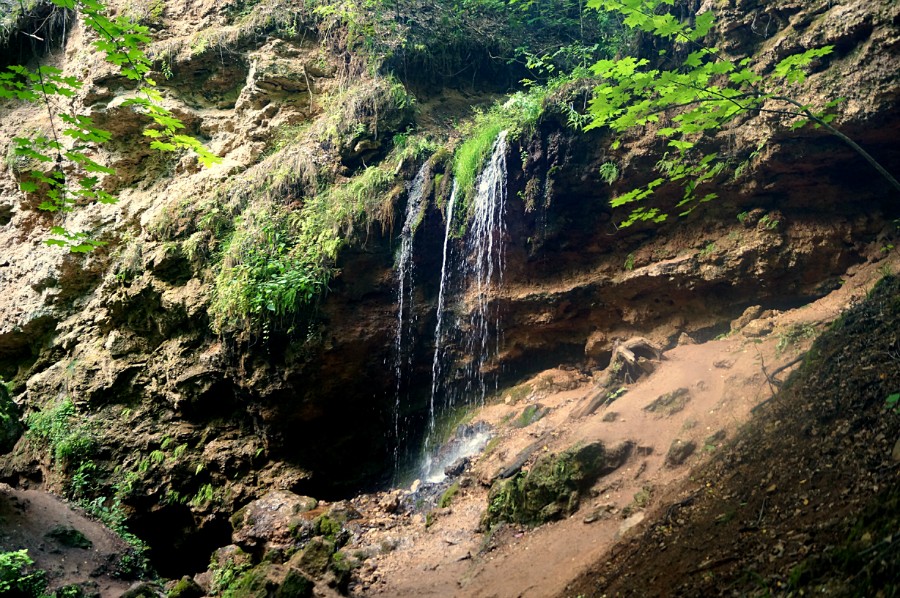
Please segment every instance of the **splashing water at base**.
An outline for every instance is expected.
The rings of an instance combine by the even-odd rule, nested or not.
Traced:
[[[458,398],[463,406],[483,405],[488,390],[483,368],[499,351],[501,332],[498,309],[490,300],[502,287],[505,262],[504,238],[506,234],[505,216],[507,191],[507,131],[502,131],[496,139],[488,162],[478,178],[472,210],[472,220],[465,239],[465,248],[458,265],[464,295],[474,302],[467,324],[457,323],[462,335],[458,343],[470,360],[464,370],[465,384],[460,398],[444,377],[443,361],[444,357],[443,320],[446,298],[445,293],[455,269],[448,249],[458,188],[455,181],[447,209],[441,280],[438,301],[428,431],[424,446],[424,459],[420,470],[425,480],[443,479],[446,459],[439,457],[445,447],[434,452],[436,419],[442,414],[455,408]],[[455,445],[454,459],[472,456],[483,448],[491,436],[487,433]]]

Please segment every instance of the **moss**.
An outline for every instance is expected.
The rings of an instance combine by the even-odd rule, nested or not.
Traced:
[[[223,598],[266,598],[271,590],[275,589],[273,583],[267,579],[265,572],[266,565],[260,565],[255,568],[245,572],[235,579],[235,581],[224,589],[221,594]]]
[[[47,532],[46,537],[55,540],[64,546],[71,548],[79,548],[88,549],[92,548],[93,544],[82,532],[70,526],[57,525]]]
[[[275,594],[275,598],[306,598],[313,595],[314,586],[314,582],[298,571],[290,569]]]
[[[316,537],[311,540],[301,552],[291,558],[291,564],[308,574],[314,577],[320,577],[327,571],[332,561],[332,556],[336,551],[336,546],[334,542],[322,537]]]
[[[440,508],[444,508],[449,507],[454,497],[460,490],[460,485],[458,481],[447,488],[441,496],[438,505]]]
[[[465,141],[456,148],[453,160],[453,174],[465,206],[471,206],[470,200],[475,192],[476,180],[500,133],[505,130],[513,137],[531,130],[535,126],[543,112],[544,100],[548,92],[544,87],[536,87],[526,93],[518,92],[501,104],[497,104],[488,111],[477,116],[467,129]]]
[[[489,493],[489,505],[483,523],[488,528],[500,522],[520,523],[535,525],[565,517],[577,511],[580,492],[593,482],[607,466],[607,453],[602,443],[593,443],[583,447],[567,451],[557,455],[543,455],[529,471],[520,473],[509,479],[496,482]]]
[[[320,515],[314,522],[314,530],[316,534],[324,537],[334,543],[341,533],[343,529],[341,523],[332,518],[327,515]]]
[[[205,594],[196,582],[188,576],[182,577],[168,593],[166,598],[199,598]]]
[[[515,420],[512,425],[516,428],[524,428],[542,419],[549,411],[539,404],[533,404],[525,407],[521,414]]]
[[[0,452],[7,452],[11,450],[21,435],[23,428],[20,418],[18,408],[12,399],[12,394],[9,385],[0,378]]]

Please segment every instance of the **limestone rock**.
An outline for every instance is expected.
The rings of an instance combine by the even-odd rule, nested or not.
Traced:
[[[559,454],[542,455],[526,474],[522,472],[510,478],[497,481],[491,489],[488,509],[483,524],[488,527],[500,521],[534,524],[558,519],[572,514],[577,510],[581,493],[591,486],[597,479],[619,468],[631,454],[634,446],[631,442],[624,443],[609,451],[602,442],[594,442],[577,449],[572,449]]]
[[[656,414],[658,418],[668,417],[684,409],[691,398],[690,390],[686,388],[679,388],[674,391],[665,394],[659,397],[648,405],[644,407],[644,411]]]
[[[750,322],[759,318],[762,313],[762,307],[758,305],[754,305],[747,308],[740,317],[731,322],[730,328],[732,332],[738,331],[747,326]]]
[[[233,515],[231,520],[233,528],[232,541],[243,548],[253,550],[279,548],[285,548],[292,544],[297,534],[297,528],[302,528],[304,524],[312,525],[300,515],[317,507],[317,501],[310,497],[297,495],[286,490],[273,490],[261,498],[248,504]]]

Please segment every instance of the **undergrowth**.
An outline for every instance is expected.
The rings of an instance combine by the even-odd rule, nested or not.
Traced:
[[[67,398],[27,417],[28,436],[48,443],[53,463],[64,469],[74,469],[83,461],[91,457],[96,448],[96,436],[90,424],[78,417],[74,404],[71,399]]]

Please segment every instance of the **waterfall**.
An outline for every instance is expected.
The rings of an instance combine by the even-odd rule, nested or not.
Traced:
[[[474,294],[475,307],[471,313],[468,333],[464,347],[467,355],[471,357],[467,379],[468,394],[479,404],[483,404],[487,390],[482,367],[499,352],[500,338],[499,316],[495,306],[493,311],[489,301],[491,290],[499,290],[502,286],[505,261],[505,253],[502,241],[506,233],[505,222],[507,169],[506,160],[507,143],[506,138],[507,132],[502,131],[495,142],[490,161],[478,179],[473,218],[466,245],[469,258],[465,278],[469,282],[468,295]],[[494,347],[490,346],[493,337]]]
[[[424,460],[421,470],[424,479],[433,483],[443,479],[443,468],[448,464],[445,458],[432,455],[429,449],[436,439],[435,422],[439,415],[453,409],[458,397],[445,378],[443,364],[445,348],[443,323],[447,290],[457,268],[463,290],[462,300],[472,303],[468,322],[459,321],[455,328],[461,336],[456,339],[465,356],[470,359],[465,368],[465,385],[461,399],[466,404],[483,404],[487,393],[487,384],[483,372],[484,366],[499,352],[500,340],[499,316],[496,305],[489,300],[502,287],[505,256],[503,241],[506,234],[505,218],[507,191],[506,139],[507,133],[503,130],[495,141],[489,161],[477,179],[475,194],[471,208],[471,223],[465,236],[463,251],[458,264],[454,264],[450,244],[453,214],[457,197],[457,187],[455,182],[447,210],[440,288],[438,297],[428,431],[424,446]],[[469,449],[476,453],[488,438],[486,434],[478,437],[478,447],[473,443]]]
[[[424,197],[425,182],[428,168],[426,162],[420,169],[408,188],[408,197],[404,222],[401,234],[401,243],[397,263],[397,301],[398,307],[395,343],[395,361],[394,365],[396,381],[395,403],[393,413],[394,441],[394,459],[395,471],[399,468],[400,448],[402,443],[401,416],[401,401],[404,391],[405,374],[412,359],[409,353],[408,340],[414,330],[415,314],[413,307],[413,285],[414,279],[413,244],[416,227],[421,222],[426,204]]]

